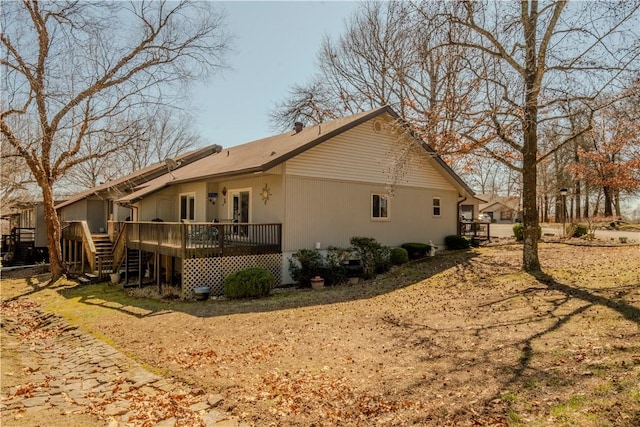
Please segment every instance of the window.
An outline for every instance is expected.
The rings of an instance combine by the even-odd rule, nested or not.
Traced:
[[[441,214],[441,199],[439,198],[434,197],[433,200],[433,216],[440,216]]]
[[[379,194],[372,194],[372,214],[371,212],[372,219],[389,219],[389,200],[387,196]]]
[[[189,220],[193,221],[195,218],[195,194],[181,194],[180,197],[180,220]]]

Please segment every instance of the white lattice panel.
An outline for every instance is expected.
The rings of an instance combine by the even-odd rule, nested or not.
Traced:
[[[223,294],[223,287],[218,285],[219,279],[222,273],[221,270],[220,258],[213,257],[207,258],[195,258],[183,260],[182,275],[182,292],[183,298],[189,298],[193,297],[193,289],[200,286],[209,286],[212,290],[212,295]]]
[[[270,271],[274,276],[276,285],[281,284],[282,254],[266,254],[262,255],[254,255],[230,257],[221,257],[199,258],[187,259],[183,260],[182,291],[183,298],[189,298],[193,297],[193,289],[200,286],[209,286],[213,295],[222,295],[224,292],[224,280],[228,275],[237,271],[252,267],[257,267],[264,268]]]

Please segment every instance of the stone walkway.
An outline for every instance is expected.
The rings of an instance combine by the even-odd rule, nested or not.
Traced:
[[[207,393],[176,380],[151,373],[134,361],[106,344],[74,328],[57,315],[41,313],[35,303],[24,300],[2,302],[2,327],[11,337],[10,343],[3,342],[3,350],[7,344],[22,356],[22,363],[26,366],[20,374],[20,385],[9,388],[3,387],[0,402],[0,410],[4,413],[20,414],[29,411],[39,411],[45,408],[55,408],[68,415],[88,413],[105,422],[101,425],[110,427],[129,426],[154,426],[158,427],[181,426],[229,427],[242,425],[235,419],[214,408],[224,400],[221,395]]]

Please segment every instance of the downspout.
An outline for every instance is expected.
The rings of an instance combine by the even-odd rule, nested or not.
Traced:
[[[461,203],[465,202],[467,199],[467,197],[464,197],[463,199],[457,202],[457,209],[456,224],[457,234],[460,235],[462,230],[461,229],[461,220],[460,222],[461,214]]]

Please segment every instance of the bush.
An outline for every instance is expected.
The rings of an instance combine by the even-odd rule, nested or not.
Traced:
[[[445,244],[448,248],[453,250],[462,249],[468,249],[470,246],[470,241],[466,237],[459,235],[450,235],[445,237]]]
[[[321,269],[320,275],[325,279],[325,284],[330,286],[337,285],[343,282],[345,282],[348,276],[348,267],[349,261],[352,257],[353,253],[351,249],[341,248],[332,246],[328,246],[324,265]]]
[[[275,280],[273,276],[268,270],[261,268],[249,268],[231,274],[225,278],[224,291],[225,297],[232,299],[242,298],[261,297],[269,295],[274,286]]]
[[[291,276],[300,287],[311,287],[311,278],[321,274],[322,264],[322,259],[321,255],[317,250],[301,249],[294,253],[288,261],[289,263],[289,271]]]
[[[524,224],[520,223],[516,223],[513,227],[513,232],[515,237],[517,241],[523,241],[524,237]],[[542,230],[541,226],[538,226],[538,239],[540,239],[542,235]]]
[[[588,234],[589,230],[588,226],[584,224],[570,224],[567,228],[566,232],[568,236],[575,237],[580,237],[584,236]]]
[[[426,257],[427,253],[431,250],[431,246],[427,244],[421,243],[405,243],[400,246],[408,252],[408,257],[413,260]]]
[[[512,227],[513,233],[517,241],[522,241],[524,237],[524,225],[521,223],[517,223]]]
[[[367,279],[372,277],[376,274],[385,272],[389,270],[391,265],[390,260],[390,249],[387,247],[382,245],[373,238],[365,237],[352,237],[350,241],[354,251],[359,257],[362,263],[363,273],[363,277]]]
[[[395,247],[390,249],[390,263],[393,265],[401,265],[409,261],[409,257],[408,252],[405,248],[399,247]]]

